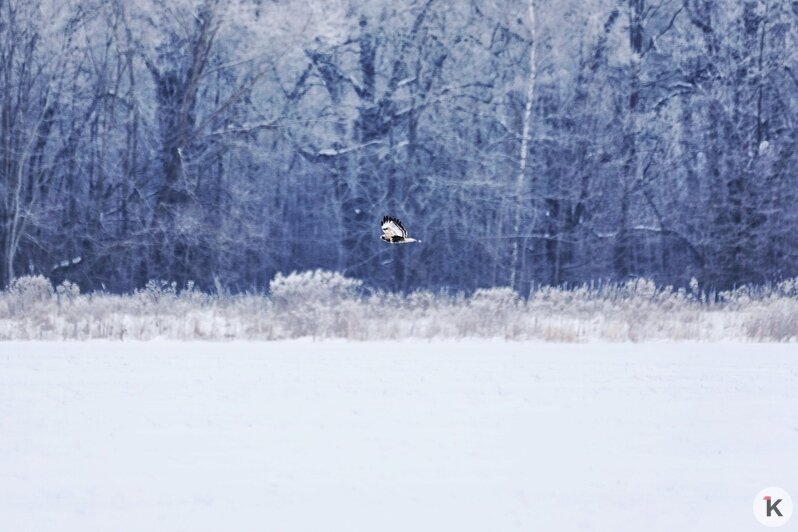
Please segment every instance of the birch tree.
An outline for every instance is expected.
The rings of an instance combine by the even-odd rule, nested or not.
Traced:
[[[509,283],[511,287],[517,288],[518,284],[516,279],[519,271],[519,250],[521,246],[525,247],[526,240],[520,236],[523,204],[522,199],[525,186],[527,180],[526,173],[530,134],[533,118],[532,114],[535,96],[535,86],[537,82],[537,46],[538,36],[536,30],[535,5],[534,0],[528,0],[528,9],[527,13],[530,36],[529,61],[528,65],[529,75],[522,125],[518,170],[515,192],[515,212],[513,226],[513,239],[510,278]]]

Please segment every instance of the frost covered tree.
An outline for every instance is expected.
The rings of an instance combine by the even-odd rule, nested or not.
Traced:
[[[275,273],[324,268],[362,279],[369,285],[400,291],[429,288],[457,291],[512,284],[523,295],[535,286],[649,277],[660,283],[686,285],[692,277],[713,288],[780,280],[798,275],[798,184],[795,116],[798,110],[798,10],[787,0],[635,0],[451,2],[436,0],[299,2],[191,0],[98,1],[6,0],[0,2],[0,284],[26,274],[76,281],[85,289],[133,290],[154,279],[232,291],[265,290]],[[425,244],[411,248],[386,247],[379,240],[379,221],[385,213],[402,217]]]

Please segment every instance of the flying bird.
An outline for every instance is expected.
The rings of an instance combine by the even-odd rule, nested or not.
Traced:
[[[384,216],[381,227],[383,233],[380,238],[385,241],[392,244],[418,242],[421,242],[413,238],[409,237],[407,231],[400,220],[394,217],[388,216]]]

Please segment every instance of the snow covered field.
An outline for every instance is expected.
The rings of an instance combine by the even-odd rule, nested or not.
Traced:
[[[692,343],[596,344],[510,343],[485,341],[399,342],[288,341],[255,343],[97,342],[80,343],[0,343],[0,531],[387,530],[719,530],[760,530],[750,510],[755,493],[774,484],[798,496],[798,351],[792,344]]]

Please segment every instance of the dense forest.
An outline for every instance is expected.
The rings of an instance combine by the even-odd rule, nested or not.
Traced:
[[[231,291],[264,290],[275,273],[320,268],[337,271],[386,290],[444,289],[469,291],[484,286],[511,286],[523,294],[533,286],[649,278],[660,284],[687,285],[693,278],[710,289],[798,276],[798,2],[786,0],[338,0],[311,2],[292,0],[0,0],[0,288],[21,275],[42,274],[57,283],[68,278],[87,290],[129,291],[155,279]],[[398,215],[421,244],[393,246],[381,242],[379,224],[384,214]]]

